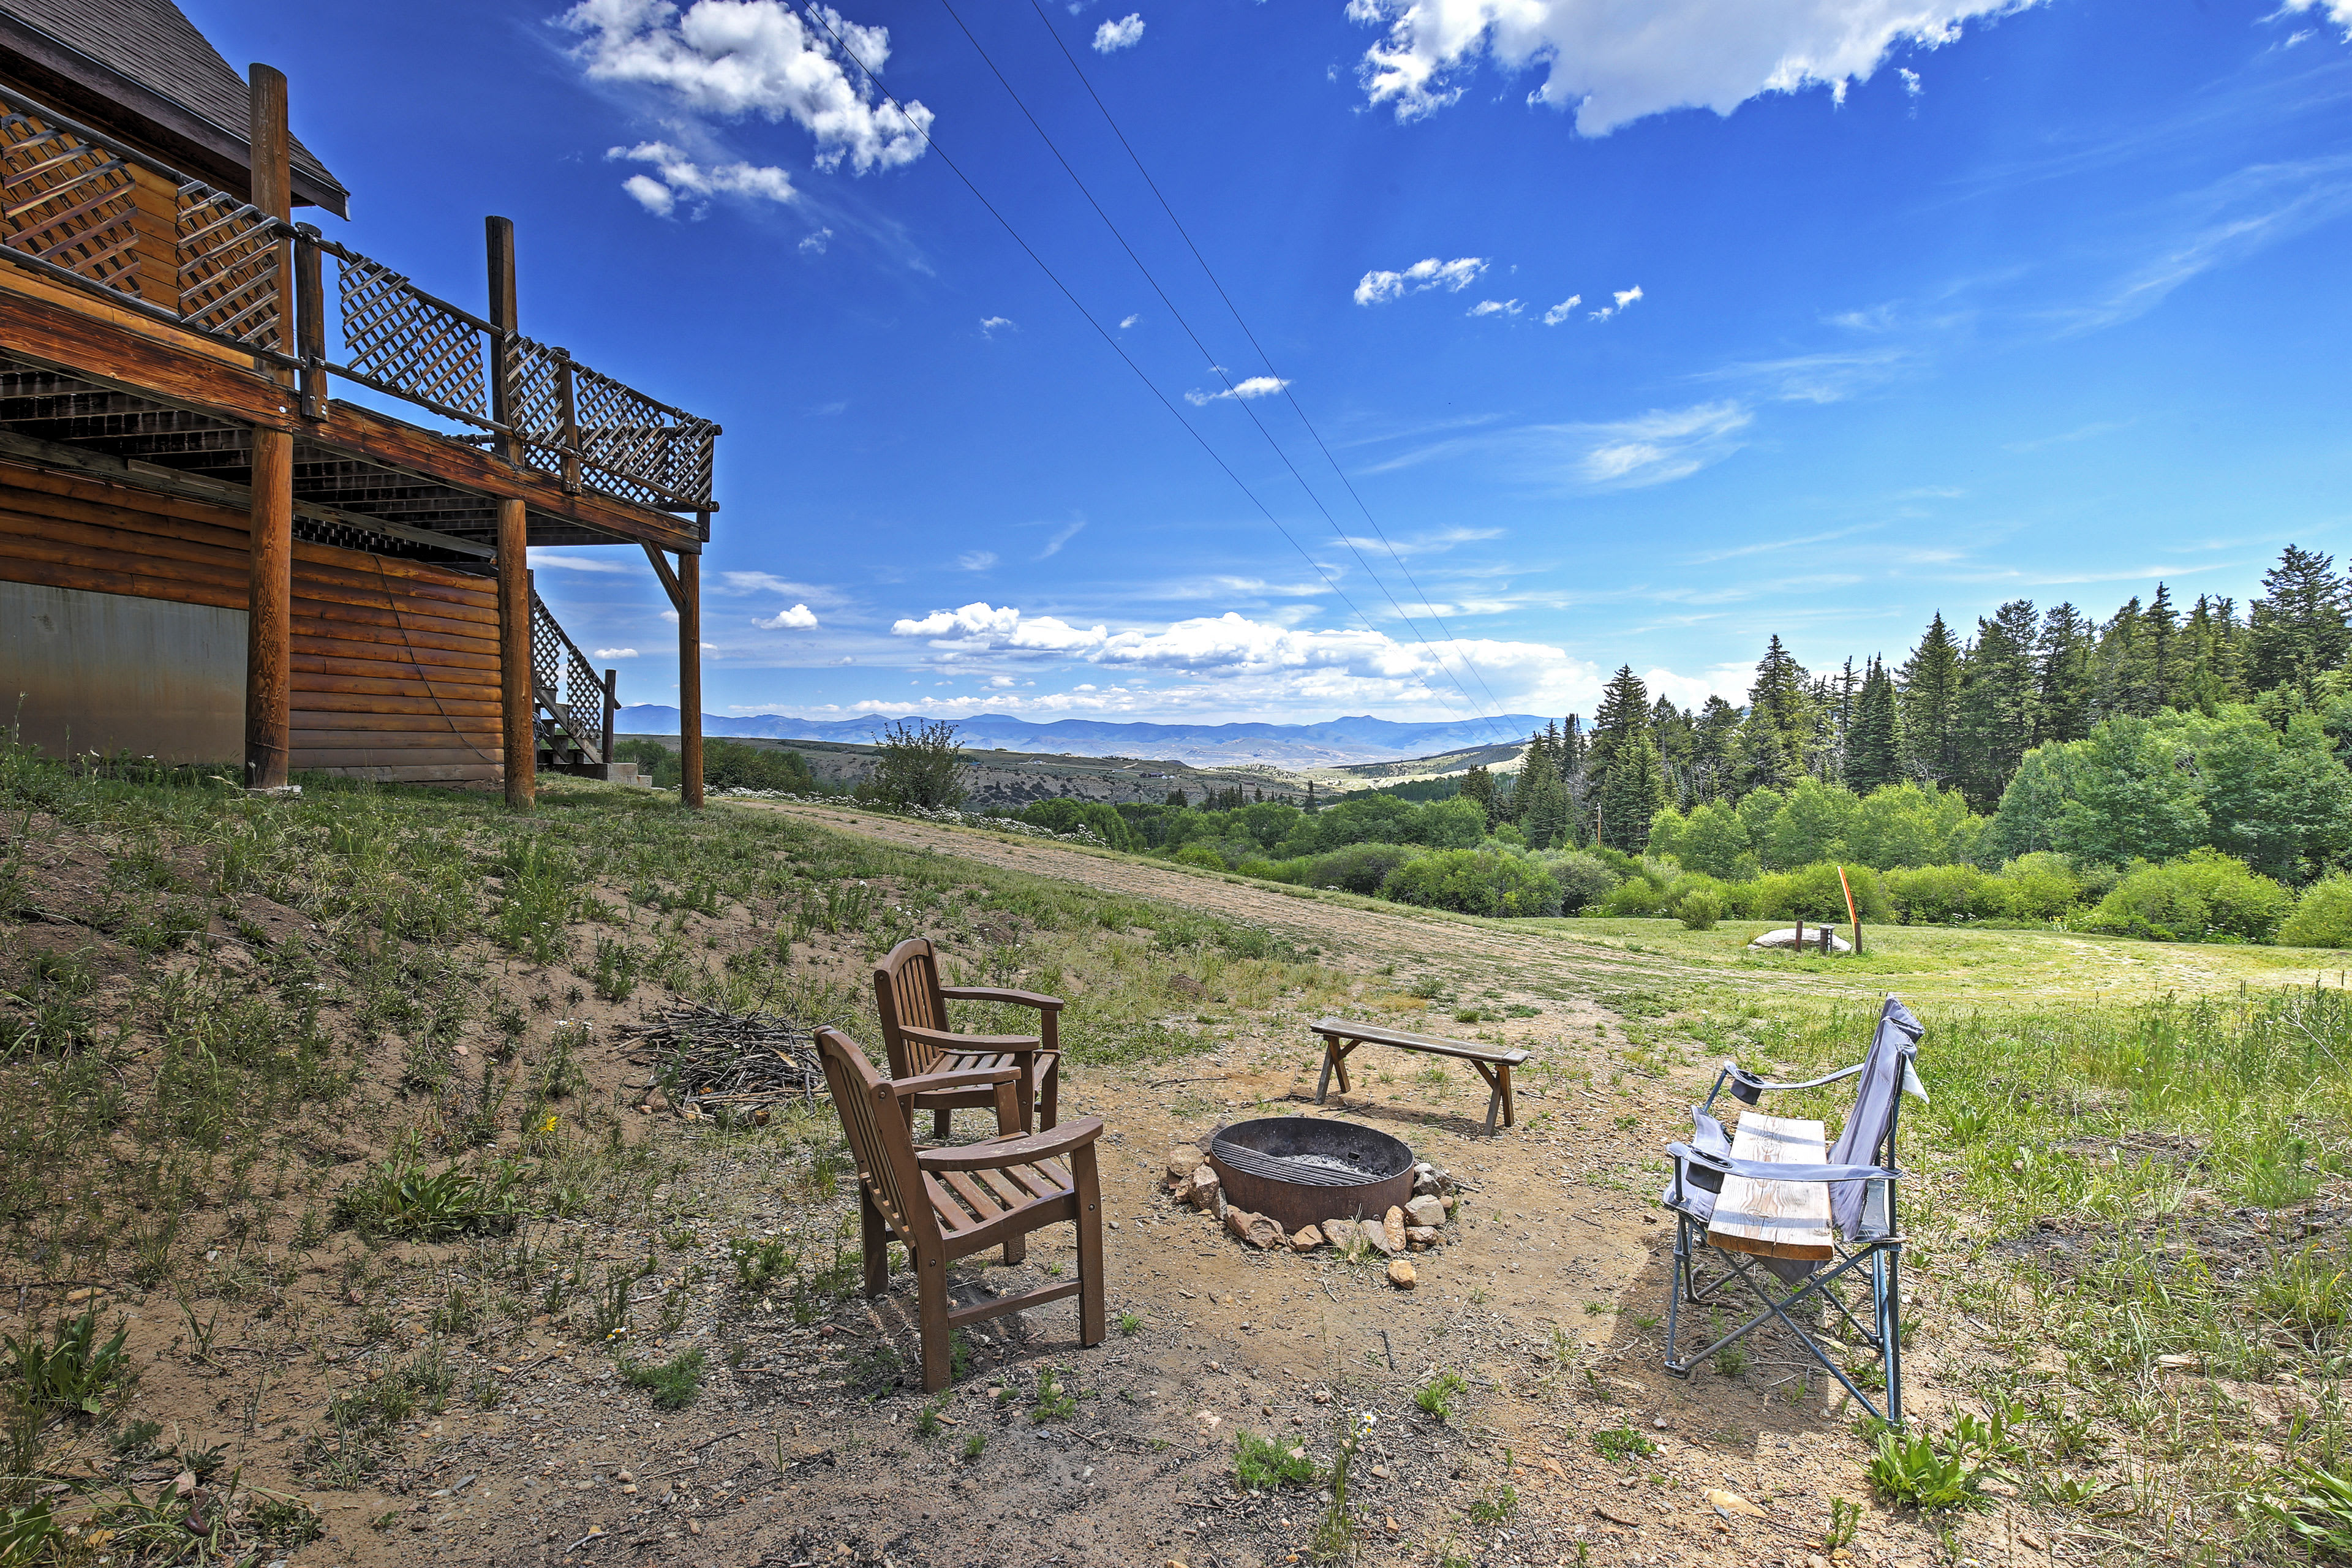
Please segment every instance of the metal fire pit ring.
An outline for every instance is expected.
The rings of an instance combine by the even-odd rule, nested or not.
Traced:
[[[1293,1116],[1258,1119],[1220,1129],[1212,1138],[1208,1156],[1228,1204],[1271,1217],[1290,1232],[1333,1218],[1377,1218],[1412,1199],[1414,1156],[1404,1142],[1375,1129],[1336,1119]]]

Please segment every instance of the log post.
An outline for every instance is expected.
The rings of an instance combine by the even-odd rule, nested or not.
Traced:
[[[677,556],[679,647],[679,695],[681,756],[681,802],[687,807],[698,808],[704,804],[698,582],[699,555],[681,551]]]
[[[249,789],[278,790],[286,786],[290,757],[290,595],[293,438],[283,431],[257,426],[252,431],[249,521],[248,637],[245,726],[244,778]],[[251,198],[257,209],[282,222],[291,219],[286,77],[273,68],[255,63],[249,72]],[[266,346],[286,353],[294,350],[289,326],[295,282],[283,240],[275,248],[274,305],[266,331]],[[293,378],[284,367],[264,363],[263,369],[290,393]]]
[[[607,668],[604,673],[603,722],[600,757],[606,769],[606,778],[610,779],[614,755],[615,720],[617,706],[617,668]]]
[[[497,332],[491,346],[490,405],[493,419],[500,426],[511,427],[513,413],[509,395],[509,374],[512,336],[519,329],[514,229],[510,219],[494,216],[486,217],[488,272],[488,317]],[[509,462],[520,463],[524,457],[521,442],[510,437],[501,437],[497,449]]]
[[[526,505],[520,499],[500,499],[498,503],[497,565],[499,614],[500,682],[505,797],[510,806],[528,809],[535,800],[536,744],[531,632],[531,591],[528,568]]]

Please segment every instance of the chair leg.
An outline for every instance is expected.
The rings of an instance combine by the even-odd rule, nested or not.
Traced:
[[[933,1112],[933,1133],[936,1141],[944,1142],[950,1140],[952,1131],[952,1110],[940,1108]]]
[[[1322,1067],[1316,1096],[1316,1103],[1320,1104],[1326,1101],[1333,1069],[1337,1062],[1337,1043],[1327,1039]]]
[[[952,1344],[947,1297],[947,1282],[943,1258],[936,1254],[920,1258],[919,1289],[919,1321],[924,1388],[927,1393],[938,1393],[947,1386],[952,1376]]]
[[[1500,1079],[1499,1090],[1503,1108],[1503,1122],[1505,1126],[1515,1126],[1515,1108],[1511,1079],[1511,1068],[1508,1063],[1499,1064],[1498,1069]]]
[[[1094,1346],[1107,1337],[1102,1223],[1096,1151],[1090,1143],[1073,1151],[1070,1161],[1076,1203],[1077,1261],[1080,1288],[1080,1339],[1082,1346]]]
[[[865,1291],[869,1295],[879,1295],[887,1290],[888,1283],[888,1249],[890,1236],[887,1222],[861,1181],[859,1190]]]
[[[1688,1366],[1678,1360],[1678,1311],[1686,1286],[1686,1273],[1689,1264],[1688,1219],[1677,1212],[1676,1235],[1668,1285],[1668,1304],[1665,1365],[1671,1374],[1687,1377]]]
[[[1874,1287],[1878,1293],[1880,1334],[1883,1349],[1882,1359],[1885,1375],[1885,1407],[1889,1425],[1899,1428],[1903,1424],[1901,1377],[1901,1302],[1899,1280],[1899,1250],[1884,1247],[1877,1261]]]
[[[1050,1130],[1056,1126],[1058,1116],[1058,1058],[1047,1068],[1044,1077],[1039,1114],[1039,1131]]]
[[[1021,1124],[1017,1092],[1010,1080],[994,1085],[994,1111],[997,1133],[1001,1136],[1012,1135]]]

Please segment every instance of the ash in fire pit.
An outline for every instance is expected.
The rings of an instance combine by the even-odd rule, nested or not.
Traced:
[[[1412,1152],[1402,1141],[1375,1129],[1333,1119],[1279,1116],[1245,1121],[1219,1131],[1211,1141],[1207,1159],[1217,1173],[1226,1201],[1277,1221],[1293,1232],[1333,1216],[1378,1216],[1412,1198],[1414,1182]]]

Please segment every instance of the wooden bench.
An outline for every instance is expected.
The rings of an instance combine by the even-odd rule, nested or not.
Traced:
[[[1706,1231],[1709,1246],[1765,1258],[1822,1261],[1833,1258],[1828,1184],[1821,1181],[1797,1182],[1760,1181],[1739,1175],[1726,1175]],[[1791,1165],[1820,1165],[1826,1163],[1825,1125],[1820,1121],[1771,1116],[1751,1110],[1742,1112],[1731,1142],[1733,1160]]]
[[[1486,1046],[1446,1037],[1420,1036],[1376,1025],[1326,1017],[1309,1026],[1325,1040],[1325,1055],[1316,1101],[1323,1104],[1335,1069],[1343,1093],[1351,1090],[1345,1058],[1358,1046],[1370,1044],[1469,1060],[1490,1087],[1490,1101],[1486,1121],[1487,1134],[1494,1135],[1498,1113],[1504,1125],[1515,1125],[1511,1069],[1528,1061],[1531,1053],[1521,1048]]]

